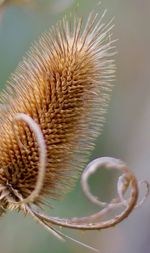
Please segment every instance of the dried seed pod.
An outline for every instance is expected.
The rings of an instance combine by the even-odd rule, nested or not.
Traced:
[[[93,202],[104,207],[102,211],[87,217],[67,219],[52,217],[48,217],[34,209],[33,203],[37,207],[44,202],[44,197],[58,198],[72,183],[83,167],[85,163],[89,153],[93,149],[95,139],[99,134],[104,122],[104,117],[110,96],[111,86],[111,82],[114,78],[115,70],[114,60],[111,58],[114,54],[114,42],[111,38],[112,22],[105,24],[102,20],[105,14],[105,11],[101,17],[97,13],[93,12],[89,16],[87,23],[83,27],[81,18],[71,17],[69,21],[65,18],[47,33],[42,36],[37,44],[32,47],[16,71],[12,76],[6,89],[1,95],[0,126],[0,137],[1,141],[0,150],[0,199],[1,203],[0,208],[0,215],[7,209],[15,208],[29,213],[40,223],[58,237],[62,239],[62,233],[55,230],[52,225],[59,225],[72,228],[86,230],[107,228],[115,225],[127,217],[137,204],[139,187],[136,178],[128,169],[125,164],[116,159],[108,158],[104,158],[98,159],[88,165],[82,177],[82,186],[88,198]],[[101,165],[116,168],[123,173],[118,182],[118,198],[113,199],[110,203],[101,202],[90,193],[87,183],[88,176],[95,171]],[[97,222],[97,219],[101,218],[111,210],[119,207],[125,206],[125,210],[113,218],[102,222]],[[124,195],[129,187],[131,188],[131,192],[128,202]],[[146,181],[147,190],[146,197],[149,192],[149,185]]]
[[[0,149],[1,154],[0,163],[1,172],[0,179],[0,184],[5,184],[7,180],[10,185],[20,193],[25,198],[33,191],[37,179],[39,160],[38,146],[32,131],[25,123],[21,122],[14,123],[15,119],[17,113],[23,113],[31,117],[39,126],[43,134],[46,145],[47,153],[47,158],[46,173],[43,187],[40,193],[39,200],[44,196],[49,195],[54,198],[61,193],[71,184],[73,179],[83,167],[86,160],[87,155],[94,145],[94,141],[98,134],[104,121],[103,116],[108,103],[111,86],[109,80],[113,78],[114,74],[114,67],[113,60],[109,59],[112,54],[113,42],[109,40],[109,35],[112,25],[106,27],[101,24],[98,15],[91,14],[85,29],[82,28],[82,19],[76,18],[72,21],[63,20],[54,28],[48,33],[42,36],[37,44],[32,47],[25,58],[11,78],[6,91],[1,94],[1,104],[7,104],[7,109],[1,122],[0,133],[1,142]],[[19,139],[23,146],[19,145]],[[71,23],[73,27],[70,28]]]

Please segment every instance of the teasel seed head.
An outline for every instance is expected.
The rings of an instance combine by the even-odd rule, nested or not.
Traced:
[[[43,35],[37,43],[32,47],[9,80],[6,90],[1,93],[0,122],[0,215],[8,209],[17,209],[29,214],[47,229],[60,239],[68,238],[72,240],[77,241],[57,230],[52,226],[58,226],[83,230],[97,230],[112,227],[126,218],[134,209],[142,204],[150,192],[150,184],[146,181],[138,182],[134,175],[122,161],[109,157],[97,158],[87,165],[81,177],[81,185],[85,194],[91,202],[104,208],[97,213],[79,218],[60,218],[44,215],[39,207],[41,203],[45,203],[45,197],[56,199],[71,186],[75,178],[82,170],[90,151],[93,149],[95,140],[100,133],[109,100],[115,73],[115,66],[113,58],[115,51],[114,40],[111,40],[112,20],[107,25],[103,21],[106,11],[101,16],[94,12],[90,14],[85,26],[82,23],[82,18],[70,17],[70,19],[65,18],[47,33]],[[88,177],[103,166],[119,170],[122,174],[119,178],[117,185],[118,196],[108,203],[101,201],[90,192],[88,181]],[[143,199],[137,204],[139,193],[139,186],[141,182],[145,184],[147,190]],[[121,213],[111,218],[103,220],[104,215],[121,207],[125,207]],[[129,199],[125,200],[125,193],[130,190]],[[91,249],[87,244],[79,243]]]
[[[79,172],[81,171],[86,160],[87,156],[94,146],[94,142],[100,131],[104,120],[104,114],[110,97],[111,85],[110,81],[114,76],[114,71],[115,67],[112,59],[113,41],[110,40],[110,33],[113,25],[104,26],[101,22],[98,14],[93,13],[89,17],[85,28],[82,24],[82,18],[75,17],[71,20],[64,19],[60,22],[47,33],[42,36],[39,41],[29,51],[9,81],[6,90],[1,93],[1,104],[6,107],[3,117],[3,110],[1,113],[0,137],[1,141],[0,150],[1,154],[0,161],[0,184],[5,184],[7,180],[23,197],[27,197],[34,189],[38,173],[39,155],[37,142],[32,131],[26,123],[20,121],[15,122],[16,114],[23,113],[29,116],[39,125],[45,140],[47,153],[47,158],[46,173],[43,186],[39,196],[39,200],[48,195],[52,198],[56,198],[70,186]],[[19,141],[24,145],[19,146]]]

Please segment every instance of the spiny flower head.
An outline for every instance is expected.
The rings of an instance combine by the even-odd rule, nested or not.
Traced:
[[[93,147],[95,138],[99,133],[103,120],[103,116],[108,102],[110,89],[111,85],[109,81],[113,78],[114,72],[113,60],[111,58],[113,45],[109,35],[112,25],[105,26],[101,21],[99,15],[94,13],[90,15],[85,28],[83,27],[81,18],[74,17],[73,21],[65,19],[58,24],[40,38],[39,42],[34,45],[29,51],[12,76],[6,89],[1,95],[1,102],[6,111],[1,111],[2,117],[1,121],[0,134],[1,143],[0,148],[1,155],[0,160],[0,184],[5,185],[6,181],[24,197],[27,197],[33,191],[37,179],[39,155],[38,146],[33,133],[27,124],[20,121],[15,124],[15,115],[18,113],[23,113],[29,116],[39,125],[45,140],[47,152],[47,160],[45,180],[40,195],[40,199],[48,193],[53,198],[57,196],[61,192],[71,183],[73,178],[82,168],[88,153]],[[19,141],[24,145],[19,146]]]
[[[53,228],[53,225],[84,230],[103,229],[111,227],[125,219],[132,211],[136,207],[142,204],[150,190],[149,182],[144,181],[147,191],[141,202],[137,204],[139,193],[139,185],[135,177],[123,162],[117,159],[106,157],[96,159],[89,164],[84,171],[81,178],[81,185],[86,196],[94,203],[105,208],[95,214],[79,218],[60,218],[48,216],[42,213],[39,207],[41,203],[45,203],[45,197],[56,198],[62,194],[72,183],[83,167],[90,151],[93,149],[95,140],[101,130],[111,91],[111,82],[114,77],[115,67],[113,58],[114,52],[114,42],[111,38],[111,31],[113,26],[110,21],[107,25],[102,22],[105,12],[101,17],[94,12],[89,15],[87,23],[83,26],[81,18],[71,17],[69,21],[65,18],[47,33],[43,35],[37,43],[32,47],[9,80],[6,90],[1,93],[0,128],[0,215],[6,210],[15,208],[29,214],[53,234],[61,239],[65,237],[72,239]],[[123,173],[119,178],[117,185],[118,196],[109,203],[103,202],[91,194],[87,181],[90,175],[102,166],[109,168],[115,168]],[[126,207],[122,212],[114,217],[104,221],[102,219],[108,212],[121,207]],[[124,196],[130,187],[130,195],[127,201]],[[80,243],[85,246],[91,248],[90,246]]]

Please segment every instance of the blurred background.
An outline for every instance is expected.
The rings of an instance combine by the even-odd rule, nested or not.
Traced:
[[[102,134],[96,142],[96,147],[89,160],[101,156],[112,156],[124,160],[128,165],[132,169],[139,179],[145,179],[150,180],[150,85],[150,0],[102,0],[102,9],[108,8],[107,18],[115,17],[114,38],[118,38],[117,47],[118,54],[116,55],[117,75],[108,112],[106,116],[106,122]],[[73,10],[86,18],[88,14],[96,5],[98,1],[94,0],[34,0],[15,0],[0,0],[0,85],[1,89],[4,87],[10,75],[15,69],[29,47],[38,37],[65,14]],[[20,214],[11,212],[2,217],[0,221],[0,252],[11,253],[58,253],[93,252],[70,241],[63,243],[55,238],[29,217],[25,217]],[[76,231],[64,230],[67,234],[72,236],[99,249],[101,253],[150,253],[150,197],[147,202],[140,208],[136,210],[123,222],[114,228],[98,232],[87,232],[83,233]],[[85,198],[82,193],[79,182],[77,182],[76,188],[66,195],[64,200],[54,204],[54,209],[50,210],[49,213],[63,217],[64,216],[82,215],[89,214],[96,210]],[[115,187],[114,180],[116,174],[109,172],[102,172],[93,177],[91,181],[93,191],[101,196],[103,200],[110,200]],[[78,2],[79,7],[76,8]]]

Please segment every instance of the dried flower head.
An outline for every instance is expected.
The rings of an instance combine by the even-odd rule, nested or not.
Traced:
[[[20,120],[16,122],[16,115],[22,113],[31,117],[37,124],[40,128],[46,145],[47,158],[46,167],[46,172],[43,185],[38,200],[39,201],[48,194],[53,198],[65,189],[70,183],[72,179],[83,166],[86,156],[93,147],[94,141],[99,132],[100,126],[103,122],[103,115],[108,103],[111,86],[109,80],[113,78],[114,74],[114,67],[113,60],[109,58],[112,54],[113,42],[109,40],[109,33],[113,25],[105,26],[100,22],[98,15],[92,14],[84,30],[82,28],[82,19],[78,19],[74,18],[73,22],[69,22],[65,19],[58,24],[48,33],[42,36],[37,44],[31,48],[26,57],[20,64],[15,74],[13,74],[6,89],[1,95],[1,104],[6,107],[4,118],[2,114],[0,133],[1,142],[0,149],[1,154],[0,163],[1,172],[0,183],[3,184],[7,182],[25,198],[33,191],[37,179],[39,163],[39,146],[32,130],[29,125]],[[74,26],[70,29],[70,23]]]
[[[114,78],[115,66],[112,57],[114,54],[114,41],[111,39],[112,21],[106,24],[102,21],[105,14],[105,11],[101,17],[94,12],[89,15],[85,28],[82,24],[82,18],[70,17],[69,22],[66,17],[47,33],[42,36],[39,41],[30,50],[15,72],[11,77],[6,89],[1,95],[0,148],[0,187],[1,213],[8,209],[17,209],[30,214],[47,228],[60,238],[62,238],[62,233],[54,230],[51,224],[80,229],[97,229],[106,228],[114,225],[126,218],[136,205],[138,197],[138,186],[137,181],[133,174],[129,171],[123,163],[117,160],[108,158],[98,159],[91,163],[83,173],[82,182],[83,189],[90,200],[99,205],[104,206],[104,209],[96,214],[84,218],[63,219],[46,216],[33,207],[40,207],[40,203],[44,203],[45,197],[58,198],[72,183],[83,167],[85,163],[87,156],[94,146],[95,139],[99,133],[104,121],[104,116],[109,100],[111,88],[111,82]],[[115,167],[123,172],[123,176],[120,177],[118,183],[118,191],[119,197],[114,200],[109,204],[101,202],[90,193],[87,182],[89,175],[94,172],[97,168],[103,164],[109,167]],[[107,221],[97,222],[97,219],[101,217],[109,211],[119,206],[125,206],[125,210],[119,215]],[[131,189],[131,195],[128,201],[123,197],[129,186]]]

